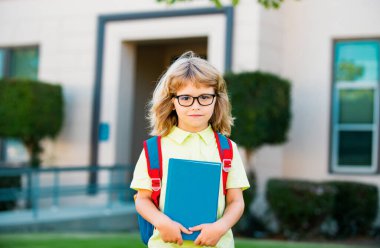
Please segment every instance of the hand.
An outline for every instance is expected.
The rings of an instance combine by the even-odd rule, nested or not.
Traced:
[[[190,231],[202,231],[194,242],[195,245],[206,246],[216,246],[220,239],[228,230],[224,227],[222,223],[216,222],[209,224],[203,224],[193,227],[189,228]]]
[[[188,234],[192,234],[192,231],[190,231],[184,227],[179,223],[172,220],[168,217],[166,217],[157,224],[156,228],[157,228],[163,241],[165,242],[174,243],[181,245],[183,244],[183,240],[181,234],[181,232]]]

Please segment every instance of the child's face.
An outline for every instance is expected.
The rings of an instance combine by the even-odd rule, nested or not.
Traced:
[[[178,118],[178,127],[186,131],[191,132],[198,132],[204,130],[208,125],[209,121],[212,116],[214,110],[216,99],[213,99],[212,105],[204,106],[200,105],[196,98],[192,105],[188,107],[181,106],[176,98],[172,99]],[[215,91],[213,87],[203,86],[196,88],[192,83],[188,83],[187,85],[181,88],[176,92],[176,96],[185,95],[196,97],[205,94],[215,94]]]

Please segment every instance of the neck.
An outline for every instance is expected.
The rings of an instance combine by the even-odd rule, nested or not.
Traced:
[[[193,133],[199,132],[204,130],[209,127],[207,126],[209,125],[197,127],[186,127],[185,125],[185,127],[181,125],[178,125],[177,127],[183,130],[188,132]]]

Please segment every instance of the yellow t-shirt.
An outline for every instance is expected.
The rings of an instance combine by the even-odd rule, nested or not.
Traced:
[[[167,176],[168,162],[169,158],[174,158],[215,162],[220,162],[219,153],[213,131],[210,125],[205,129],[196,133],[191,133],[174,126],[168,135],[161,138],[162,160],[162,184],[159,207],[162,212],[164,208]],[[236,144],[232,141],[233,151],[232,167],[228,175],[226,188],[240,188],[244,190],[250,187],[241,158],[237,148]],[[150,178],[148,174],[145,153],[142,151],[135,168],[132,182],[130,187],[135,190],[142,189],[152,190]],[[174,248],[201,247],[196,245],[191,241],[184,241],[182,246],[170,243],[165,243],[160,237],[158,230],[156,228],[148,243],[148,247],[159,248]],[[220,240],[215,247],[222,248],[234,248],[234,241],[231,228]],[[217,216],[218,220],[222,216],[225,208],[225,197],[223,193],[222,177],[221,176]]]

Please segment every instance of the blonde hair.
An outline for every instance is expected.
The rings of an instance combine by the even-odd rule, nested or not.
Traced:
[[[174,105],[171,99],[179,89],[190,82],[197,87],[201,86],[209,86],[214,88],[216,96],[216,101],[213,114],[209,121],[214,131],[219,132],[229,137],[231,131],[231,127],[233,124],[233,118],[231,114],[231,105],[228,97],[226,84],[222,76],[217,69],[205,60],[195,55],[191,50],[181,55],[167,70],[160,79],[153,93],[153,96],[148,106],[149,108],[148,119],[150,123],[151,135],[156,135],[165,136],[169,133],[173,126],[178,125],[178,117],[176,111],[173,111]]]

